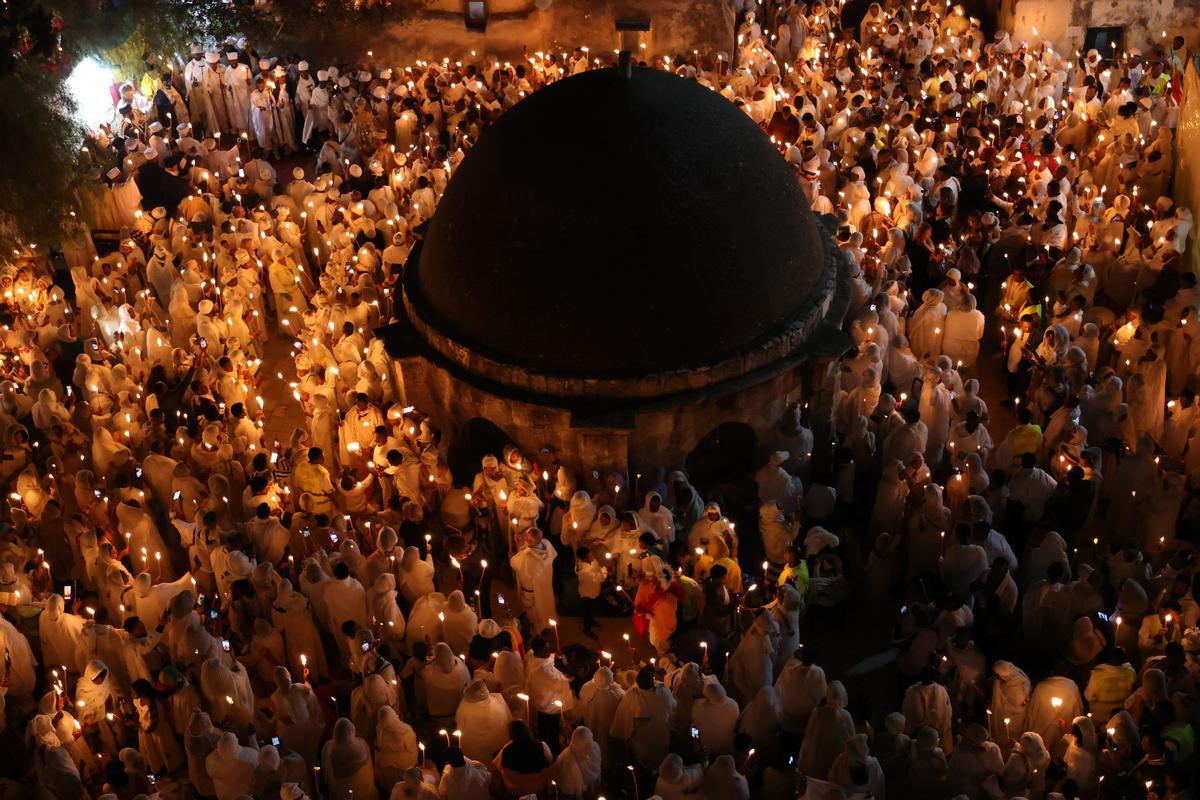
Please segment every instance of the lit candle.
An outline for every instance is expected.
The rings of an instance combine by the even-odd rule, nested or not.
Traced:
[[[518,693],[517,697],[525,702],[525,714],[527,722],[531,722],[530,711],[530,698],[528,694],[522,693]]]

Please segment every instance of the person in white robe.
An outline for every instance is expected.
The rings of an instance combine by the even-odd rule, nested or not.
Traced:
[[[586,800],[594,795],[599,786],[602,765],[600,748],[594,739],[591,730],[585,726],[580,726],[573,729],[568,746],[559,755],[554,764],[557,786],[557,791],[561,797],[573,800]]]
[[[666,687],[654,679],[653,668],[648,666],[639,671],[635,684],[626,691],[617,706],[610,731],[612,737],[625,743],[629,754],[637,763],[646,766],[662,763],[668,752],[670,739],[670,718],[675,705],[674,697]]]
[[[778,504],[785,514],[791,514],[795,509],[799,498],[803,496],[803,486],[799,478],[791,475],[784,469],[783,464],[789,460],[789,454],[785,451],[777,451],[770,454],[767,464],[760,468],[755,477],[758,488],[758,495],[761,503],[772,502]]]
[[[469,758],[489,764],[500,749],[508,740],[508,724],[513,717],[503,695],[489,691],[484,681],[477,679],[470,682],[464,690],[462,699],[455,713],[455,727],[462,732],[460,746],[464,754]]]
[[[528,542],[509,560],[518,583],[518,590],[521,607],[529,617],[533,630],[538,633],[547,629],[550,620],[556,617],[556,599],[553,586],[553,564],[557,554],[555,548],[543,538],[540,531],[532,528],[527,535]]]
[[[191,587],[191,575],[186,574],[175,581],[155,583],[149,573],[143,572],[134,579],[126,602],[128,610],[136,614],[149,628],[153,628],[164,615],[175,596]]]
[[[491,776],[486,766],[482,762],[465,757],[462,751],[455,749],[450,750],[438,784],[437,795],[442,800],[489,800]],[[563,782],[560,777],[560,789]]]
[[[664,758],[659,767],[654,793],[663,800],[686,800],[699,794],[704,778],[704,763],[685,765],[681,757],[674,752]]]
[[[920,681],[911,685],[907,690],[901,706],[901,712],[906,718],[906,731],[911,737],[919,728],[929,726],[938,732],[946,752],[950,752],[953,747],[952,725],[953,713],[948,692],[945,687],[936,681],[932,669],[928,669]]]
[[[376,739],[376,724],[379,712],[386,707],[390,707],[392,702],[392,694],[383,675],[378,673],[364,674],[362,682],[351,691],[349,718],[354,722],[356,729],[363,731],[363,739],[374,748],[378,746]]]
[[[1078,786],[1081,796],[1095,795],[1099,785],[1099,746],[1095,724],[1091,716],[1078,716],[1072,721],[1071,730],[1065,737],[1068,743],[1067,749],[1063,757],[1063,761],[1066,767],[1066,777]]]
[[[380,641],[398,646],[405,640],[406,622],[397,602],[397,594],[395,576],[392,572],[386,572],[379,575],[367,593],[367,610],[374,627],[380,631]]]
[[[780,727],[788,733],[802,733],[813,710],[827,697],[827,683],[824,671],[819,666],[804,661],[804,651],[801,647],[788,661],[774,684],[777,694],[781,700]]]
[[[249,66],[240,62],[236,51],[228,51],[227,56],[229,64],[221,75],[221,81],[228,117],[228,130],[239,135],[250,130],[250,97],[253,87],[251,70]]]
[[[806,775],[818,780],[824,780],[834,762],[844,749],[845,741],[855,734],[854,720],[845,707],[848,701],[845,689],[839,681],[833,681],[828,686],[823,703],[814,708],[804,729],[804,736],[798,760],[799,767]]]
[[[440,725],[446,725],[453,720],[464,691],[470,680],[470,673],[465,664],[451,649],[445,642],[439,642],[432,647],[433,660],[421,670],[421,685],[424,693],[423,702],[432,719]]]
[[[789,521],[778,504],[772,501],[764,501],[760,507],[759,518],[759,528],[766,558],[773,564],[781,566],[787,562],[787,549],[795,543],[799,530],[799,520]]]
[[[450,593],[443,611],[442,630],[445,641],[454,653],[467,653],[471,639],[477,634],[478,618],[475,612],[467,602],[462,590],[455,590]]]
[[[347,622],[353,623],[354,629],[359,630],[368,626],[366,592],[361,583],[351,575],[350,567],[345,561],[339,561],[333,567],[333,579],[328,584],[325,590],[325,601],[327,605],[331,629],[336,636]]]
[[[316,764],[324,722],[320,702],[307,682],[294,683],[286,667],[276,666],[273,675],[276,688],[269,698],[274,713],[275,733],[286,748],[300,754],[309,764]]]
[[[988,729],[976,722],[966,726],[961,739],[950,758],[948,766],[948,784],[952,791],[969,798],[1000,797],[999,779],[1004,769],[1004,758],[997,743],[988,739]]]
[[[773,683],[775,656],[778,648],[779,628],[772,615],[765,611],[759,613],[751,627],[742,637],[737,647],[726,663],[725,682],[733,696],[748,701],[754,698],[762,687]]]
[[[1044,790],[1046,779],[1045,772],[1051,761],[1051,755],[1041,736],[1032,731],[1024,731],[1019,737],[1005,764],[1000,783],[1001,790],[1005,795],[1041,796]]]
[[[413,546],[405,547],[404,553],[397,567],[397,577],[400,591],[407,603],[412,604],[420,597],[434,592],[434,567],[431,556],[422,559],[420,550]]]
[[[323,746],[321,761],[322,771],[330,800],[378,800],[378,792],[375,785],[374,769],[370,750],[365,741],[357,735],[354,725],[350,720],[342,717],[334,724],[332,737]]]
[[[942,354],[943,340],[947,311],[941,290],[928,288],[922,296],[922,303],[908,321],[906,330],[913,354],[919,359],[928,361]]]
[[[43,662],[50,668],[64,668],[71,673],[80,673],[84,665],[77,659],[84,639],[84,620],[81,616],[65,611],[65,599],[60,594],[53,594],[46,600],[46,607],[38,619],[39,639]]]
[[[423,641],[431,648],[435,642],[439,642],[442,638],[441,620],[446,600],[444,595],[439,592],[432,592],[418,598],[411,608],[406,624],[405,638],[410,649],[416,642]]]
[[[961,305],[948,311],[945,320],[945,334],[943,340],[943,353],[951,358],[956,367],[960,369],[973,369],[979,354],[979,343],[984,333],[985,321],[983,313],[977,309],[977,302],[974,295],[968,294],[961,300]]]
[[[220,736],[215,749],[206,759],[206,771],[213,784],[215,794],[218,800],[235,800],[252,792],[260,755],[256,749],[239,744],[235,734],[227,731]]]
[[[241,731],[248,731],[252,726],[255,707],[255,699],[248,672],[239,661],[226,654],[219,658],[210,658],[204,662],[201,669],[200,684],[201,692],[205,699],[208,711],[215,724],[233,727]],[[223,663],[222,658],[232,664]]]
[[[276,124],[277,120],[274,94],[268,86],[266,78],[259,76],[255,82],[254,89],[249,96],[249,127],[258,146],[267,154],[274,155],[281,149],[281,138]]]
[[[708,754],[717,755],[734,752],[734,744],[740,712],[739,704],[727,695],[723,686],[715,678],[705,682],[701,697],[694,702],[692,712],[692,727],[698,730],[700,744]]]
[[[386,705],[378,710],[375,725],[375,737],[376,746],[374,758],[376,781],[382,791],[386,791],[402,779],[405,772],[419,762],[420,754],[416,733],[410,725],[399,717],[395,708]]]
[[[594,736],[601,748],[602,758],[605,764],[610,766],[615,762],[614,742],[611,734],[612,724],[618,707],[625,692],[623,688],[614,681],[612,670],[606,666],[601,666],[580,689],[576,708],[576,712],[582,723],[595,732]]]
[[[322,678],[328,677],[329,671],[324,650],[308,599],[303,595],[294,591],[290,580],[283,578],[277,588],[276,595],[271,605],[271,618],[273,626],[283,633],[289,672],[306,680],[308,674]]]
[[[675,526],[672,512],[664,505],[661,495],[655,491],[648,491],[646,495],[643,506],[638,512],[638,516],[643,525],[655,534],[656,538],[662,543],[668,547],[675,542]]]
[[[1064,753],[1067,745],[1064,739],[1066,723],[1083,714],[1083,701],[1077,684],[1068,677],[1053,675],[1040,681],[1032,691],[1026,710],[1025,729],[1040,736],[1047,750],[1058,758]]]

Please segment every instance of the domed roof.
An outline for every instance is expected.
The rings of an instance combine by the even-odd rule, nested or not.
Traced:
[[[455,172],[435,213],[417,258],[410,259],[405,290],[412,311],[439,334],[489,359],[551,376],[613,378],[694,369],[726,361],[778,336],[815,303],[826,260],[824,240],[794,174],[764,134],[735,104],[700,84],[660,70],[636,68],[628,80],[616,69],[594,70],[561,80],[527,97],[488,128]]]

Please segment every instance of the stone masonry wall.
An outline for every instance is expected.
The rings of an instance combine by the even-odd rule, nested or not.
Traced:
[[[368,50],[374,53],[376,63],[406,63],[414,59],[468,58],[471,52],[495,55],[503,60],[518,60],[524,51],[568,52],[578,45],[611,59],[613,51],[623,46],[615,22],[628,19],[649,20],[650,32],[641,35],[644,55],[688,53],[695,48],[705,52],[730,51],[735,37],[733,0],[707,0],[690,4],[675,0],[553,0],[543,11],[531,0],[485,0],[489,18],[484,32],[468,30],[465,22],[466,0],[414,0],[411,8],[396,10],[396,22],[379,25],[375,19],[332,37],[321,31],[292,29],[285,24],[279,37],[283,44],[291,43],[314,59],[362,60]]]
[[[1083,48],[1086,32],[1089,27],[1125,26],[1125,46],[1139,48],[1145,53],[1168,47],[1174,36],[1183,35],[1192,49],[1200,44],[1200,0],[1077,0],[1065,3],[1057,0],[1001,0],[998,17],[1000,28],[1010,30],[1015,41],[1027,40],[1032,46],[1044,39],[1051,41],[1059,52],[1068,55]]]

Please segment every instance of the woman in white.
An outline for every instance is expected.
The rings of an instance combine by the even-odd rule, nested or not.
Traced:
[[[420,552],[415,546],[408,546],[405,550],[397,569],[397,575],[400,592],[409,604],[413,604],[418,598],[435,592],[434,581],[434,568],[431,557],[422,560]]]
[[[424,691],[425,705],[431,717],[441,725],[452,721],[464,691],[470,680],[470,673],[463,661],[457,657],[445,642],[438,642],[433,648],[433,661],[425,666],[421,672],[421,685]]]
[[[553,767],[557,777],[557,792],[561,797],[576,800],[584,800],[592,796],[598,786],[601,772],[601,755],[599,746],[586,726],[579,726],[573,730],[569,744],[560,754]]]
[[[84,640],[83,632],[84,618],[65,611],[65,600],[60,594],[53,594],[48,598],[45,609],[39,618],[39,637],[43,661],[49,669],[66,667],[69,672],[80,673],[81,666],[77,659],[77,653]]]
[[[109,715],[117,710],[117,694],[114,689],[111,673],[106,664],[99,660],[94,659],[89,662],[76,686],[76,706],[74,713],[93,744],[99,750],[111,753],[117,751],[117,728],[114,719],[110,719]],[[0,617],[0,629],[7,622]]]
[[[212,781],[218,800],[235,800],[252,792],[259,760],[258,750],[250,747],[240,745],[235,734],[231,732],[226,732],[221,735],[215,750],[206,757],[206,770]]]
[[[390,791],[390,788],[402,779],[405,771],[418,763],[419,751],[416,734],[411,726],[401,719],[393,707],[386,706],[378,709],[375,725],[375,735],[376,747],[374,763],[377,783],[381,790]]]
[[[583,724],[593,731],[599,731],[597,741],[601,745],[602,757],[607,763],[614,759],[613,748],[614,742],[611,733],[612,724],[618,706],[625,692],[614,680],[610,667],[600,667],[588,682],[581,687],[576,710]]]
[[[417,641],[438,642],[443,638],[441,620],[446,600],[444,595],[439,592],[432,592],[417,599],[410,611],[406,626],[406,640],[410,649]]]
[[[939,465],[949,437],[953,395],[942,380],[942,371],[934,367],[926,368],[919,406],[921,420],[928,427],[928,437],[925,456],[930,465]]]
[[[662,498],[658,492],[650,491],[646,495],[643,507],[638,513],[639,518],[644,525],[654,532],[659,541],[668,545],[673,544],[675,539],[675,532],[673,516],[670,511],[663,503]]]
[[[477,679],[468,684],[455,714],[455,726],[462,734],[460,745],[466,757],[488,763],[508,740],[508,724],[512,719],[510,710],[502,695],[489,691],[484,681]]]
[[[316,763],[324,723],[319,702],[308,683],[293,683],[289,672],[285,667],[279,666],[274,669],[275,690],[269,698],[275,717],[275,732],[285,747],[303,756],[308,764]]]
[[[357,735],[353,724],[349,719],[341,718],[334,725],[332,738],[324,745],[321,759],[329,800],[378,800],[378,793],[375,785],[374,770],[370,751],[365,741]]]
[[[922,297],[923,302],[908,321],[907,330],[912,350],[918,359],[928,360],[942,354],[942,342],[947,311],[941,290],[936,289],[927,289]]]
[[[386,572],[379,575],[367,592],[367,606],[369,615],[379,629],[381,641],[390,643],[394,646],[400,645],[404,640],[406,628],[406,621],[396,601],[397,593],[394,573]]]
[[[478,617],[467,602],[462,590],[454,590],[448,597],[443,613],[442,628],[445,641],[453,653],[466,653],[470,643],[477,630]]]
[[[963,299],[960,306],[948,312],[945,319],[945,335],[943,341],[943,353],[951,358],[954,364],[959,368],[972,369],[977,361],[980,346],[979,342],[983,335],[985,327],[985,317],[977,308],[977,302],[974,295],[968,293]]]
[[[283,578],[278,587],[271,608],[272,625],[283,632],[288,661],[287,665],[290,673],[304,677],[308,674],[318,677],[327,677],[329,673],[324,651],[308,599],[303,595],[294,591],[291,581]]]
[[[510,559],[518,584],[521,606],[528,613],[534,631],[544,631],[552,618],[556,617],[556,600],[552,584],[554,563],[556,552],[552,545],[543,539],[539,531],[533,528],[531,541]]]
[[[248,671],[235,659],[224,653],[223,658],[232,662],[232,667],[223,663],[222,658],[211,658],[205,661],[201,668],[200,685],[209,713],[215,724],[247,731],[252,725],[255,708],[255,699]]]

